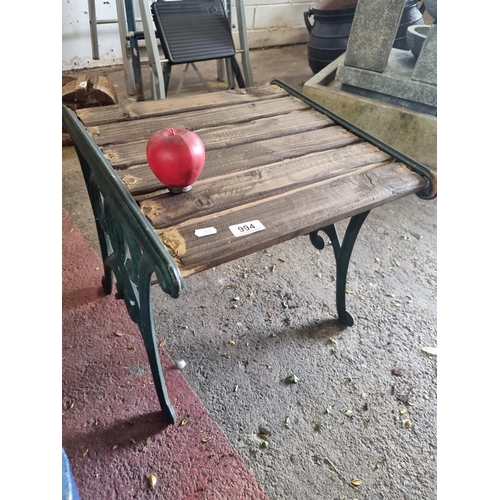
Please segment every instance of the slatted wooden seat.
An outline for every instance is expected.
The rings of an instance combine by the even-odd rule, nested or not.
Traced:
[[[152,272],[156,274],[162,288],[174,298],[181,292],[183,278],[308,233],[314,245],[321,249],[323,242],[317,231],[323,231],[331,238],[337,264],[337,304],[340,322],[350,325],[353,321],[345,309],[345,279],[351,251],[362,222],[371,209],[410,194],[430,199],[436,196],[436,175],[424,166],[408,158],[316,105],[283,84],[266,87],[228,91],[159,101],[135,102],[100,108],[83,109],[76,112],[77,118],[66,110],[64,120],[78,151],[87,181],[92,178],[90,192],[98,225],[114,210],[116,220],[104,224],[101,241],[105,241],[107,233],[113,233],[102,253],[106,268],[105,287],[110,292],[112,271],[117,277],[117,287],[128,305],[130,314],[141,326],[161,404],[169,421],[176,416],[167,399],[159,363],[150,313],[144,312]],[[152,133],[167,127],[186,128],[195,131],[206,145],[206,161],[202,173],[189,193],[173,194],[153,176],[146,159],[146,144]],[[347,218],[352,218],[342,244],[336,233],[334,223]],[[133,286],[126,283],[123,270],[135,259],[139,261],[127,275]],[[114,233],[113,225],[125,228],[125,236]],[[135,309],[142,296],[141,311]],[[128,265],[116,263],[128,259]]]

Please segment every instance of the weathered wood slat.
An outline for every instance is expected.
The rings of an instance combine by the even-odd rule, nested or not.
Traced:
[[[392,161],[391,157],[367,143],[362,143],[333,150],[312,154],[213,178],[198,181],[190,192],[179,195],[166,194],[140,202],[140,207],[155,229],[159,229],[174,225],[194,217],[199,217],[233,208],[242,203],[246,204],[292,190],[307,184],[311,184],[334,178],[371,165]]]
[[[240,144],[226,148],[207,151],[205,165],[195,186],[202,180],[208,178],[276,162],[330,149],[342,147],[362,141],[362,140],[340,127],[332,126],[326,128],[304,132],[299,135],[291,135],[248,144]],[[154,176],[148,164],[117,171],[132,195],[136,196],[164,189],[166,187]]]
[[[206,151],[222,148],[226,148],[236,145],[245,144],[260,140],[264,140],[297,134],[332,126],[333,122],[325,116],[312,112],[301,111],[285,115],[276,116],[249,121],[235,126],[234,124],[208,129],[195,130],[203,142]],[[103,152],[116,170],[139,164],[147,163],[146,152],[147,140],[101,147]],[[348,134],[343,128],[341,134]],[[296,140],[300,143],[300,137]]]
[[[122,103],[121,105],[78,110],[77,114],[86,127],[156,116],[164,116],[187,111],[198,111],[211,108],[224,107],[247,102],[272,99],[290,96],[286,91],[276,86],[271,86],[267,88],[254,88],[216,92],[211,94],[200,94],[160,100]]]
[[[155,132],[168,127],[175,127],[195,130],[232,124],[240,124],[253,120],[266,117],[286,115],[294,111],[310,109],[307,105],[294,98],[286,97],[286,98],[264,101],[260,101],[213,109],[183,112],[170,115],[108,124],[87,128],[91,136],[100,147],[109,144],[116,144],[149,139]]]
[[[247,204],[222,212],[190,220],[157,233],[164,242],[175,241],[179,243],[177,259],[180,259],[180,271],[184,277],[236,259],[321,228],[327,225],[377,207],[387,202],[418,191],[426,186],[426,180],[400,163],[393,163],[369,169],[356,171],[333,181],[328,180],[289,191],[260,201]],[[266,229],[241,237],[236,237],[228,230],[229,226],[259,219]],[[207,227],[215,227],[218,233],[198,238],[193,231]]]

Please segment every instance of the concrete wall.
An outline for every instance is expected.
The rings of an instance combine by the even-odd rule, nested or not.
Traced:
[[[99,60],[94,60],[92,56],[92,50],[89,19],[89,0],[62,0],[62,70],[80,69],[121,64],[122,57],[119,33],[117,24],[101,24],[97,26],[99,53]],[[245,13],[248,37],[250,48],[254,48],[307,42],[309,37],[304,21],[303,14],[314,3],[307,0],[245,0]],[[96,17],[98,21],[117,19],[115,0],[95,0]],[[232,0],[233,24],[237,26],[235,2]],[[140,18],[139,0],[135,0],[136,18]],[[234,32],[235,43],[238,48],[239,42],[237,28]],[[142,29],[141,23],[137,25],[138,30]]]

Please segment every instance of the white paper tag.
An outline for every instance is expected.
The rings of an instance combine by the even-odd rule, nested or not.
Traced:
[[[195,234],[197,237],[201,237],[217,233],[217,229],[214,227],[207,227],[209,228],[204,228],[195,230]]]
[[[246,235],[259,231],[266,229],[261,222],[257,220],[252,221],[246,222],[230,226],[229,227],[230,231],[232,232],[235,237]]]

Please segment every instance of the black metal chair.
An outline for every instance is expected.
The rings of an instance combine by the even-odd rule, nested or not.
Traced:
[[[223,0],[169,0],[152,2],[151,8],[153,19],[156,29],[156,35],[160,41],[165,56],[167,60],[163,67],[163,76],[166,96],[170,79],[172,65],[186,64],[177,92],[177,96],[183,84],[189,66],[193,67],[201,81],[210,92],[210,88],[198,70],[195,63],[200,61],[225,59],[228,76],[228,81],[233,80],[229,75],[230,70],[237,81],[240,88],[245,88],[245,83],[235,56],[236,52],[232,36],[230,23],[228,18]]]

